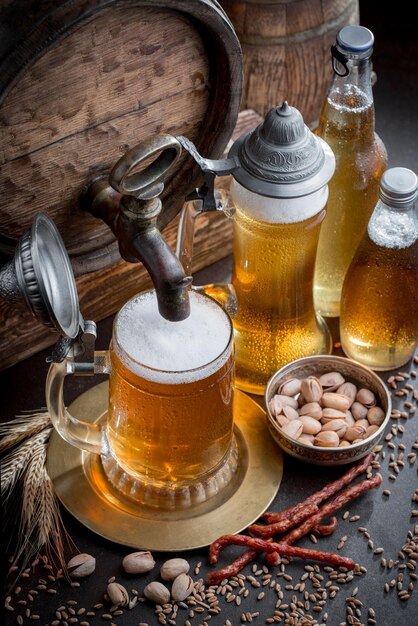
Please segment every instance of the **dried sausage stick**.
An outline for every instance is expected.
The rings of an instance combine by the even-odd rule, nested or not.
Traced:
[[[330,523],[325,525],[321,525],[319,524],[312,528],[312,533],[319,536],[328,536],[332,534],[336,529],[338,524],[337,519],[334,515],[331,519]]]
[[[309,517],[313,514],[318,511],[318,505],[311,503],[313,504],[307,504],[303,509],[296,512],[289,518],[267,525],[252,524],[248,529],[250,533],[258,537],[265,538],[270,538],[277,534],[286,532]]]
[[[296,528],[290,531],[287,535],[282,538],[280,543],[291,544],[306,534],[319,523],[325,516],[329,515],[343,506],[349,501],[357,497],[366,491],[372,489],[381,484],[382,478],[380,474],[377,474],[371,478],[364,480],[348,488],[336,496],[319,509],[318,512],[313,515]],[[277,564],[278,556],[275,552],[267,555],[267,562],[271,565]]]
[[[309,504],[315,504],[317,505],[332,496],[353,481],[355,477],[365,472],[372,460],[374,454],[370,453],[356,465],[351,468],[338,479],[328,484],[321,490],[313,494],[304,500],[289,508],[278,513],[272,512],[267,512],[262,515],[262,519],[269,524],[281,521],[292,517]]]
[[[241,555],[235,559],[232,563],[218,570],[209,573],[207,579],[209,585],[213,585],[218,584],[223,580],[230,577],[235,575],[241,571],[245,566],[251,562],[258,556],[259,552],[258,550],[252,549],[250,548]]]
[[[211,544],[210,549],[209,559],[212,564],[217,562],[221,548],[228,545],[239,545],[246,546],[261,551],[271,552],[276,551],[281,555],[299,557],[303,559],[309,559],[322,562],[326,562],[336,566],[342,566],[350,570],[354,569],[356,563],[351,559],[340,555],[307,548],[303,548],[291,545],[281,542],[269,542],[258,538],[250,537],[246,535],[225,535]]]

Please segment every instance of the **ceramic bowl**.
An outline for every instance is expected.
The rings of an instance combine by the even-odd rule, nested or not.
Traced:
[[[342,465],[357,461],[373,450],[383,436],[391,415],[391,397],[386,386],[376,373],[367,367],[350,359],[343,357],[323,355],[301,358],[291,362],[280,369],[272,376],[267,385],[265,395],[268,428],[273,438],[284,451],[296,458],[306,462],[318,465]],[[347,382],[352,382],[359,388],[367,388],[375,393],[378,405],[386,412],[383,422],[374,434],[363,440],[345,447],[320,447],[307,444],[292,438],[284,433],[271,413],[269,407],[269,403],[281,383],[291,378],[298,378],[302,379],[308,376],[320,376],[325,373],[339,371]]]

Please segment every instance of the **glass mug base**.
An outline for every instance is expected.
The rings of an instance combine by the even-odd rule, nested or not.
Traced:
[[[159,483],[151,482],[145,477],[134,476],[125,471],[111,454],[101,457],[103,470],[112,485],[125,496],[135,501],[136,503],[163,510],[184,510],[205,502],[216,495],[230,483],[239,466],[239,452],[235,435],[232,439],[230,448],[220,464],[209,472],[188,482],[182,481],[175,483]]]

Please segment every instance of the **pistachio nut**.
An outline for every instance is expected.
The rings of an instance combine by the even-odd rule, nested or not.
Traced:
[[[303,434],[298,438],[298,442],[307,444],[308,445],[313,445],[314,437],[314,435],[307,434]]]
[[[289,396],[294,396],[299,393],[300,393],[301,389],[301,380],[297,378],[290,378],[279,385],[278,389],[278,393],[282,395]]]
[[[342,411],[332,408],[324,408],[322,412],[321,423],[325,423],[331,420],[338,419],[345,419],[346,415],[344,411]]]
[[[379,426],[383,423],[385,416],[385,414],[382,408],[377,406],[373,406],[375,407],[370,408],[367,413],[367,419],[370,424]]]
[[[348,382],[344,382],[341,386],[337,388],[336,392],[339,394],[346,396],[350,401],[350,407],[354,401],[356,397],[357,392],[357,388],[355,384]]]
[[[69,575],[73,578],[82,578],[88,576],[94,572],[95,568],[96,562],[95,558],[91,555],[84,553],[80,553],[71,559],[67,564],[67,568]]]
[[[353,443],[356,439],[364,439],[366,431],[366,427],[365,429],[364,426],[360,425],[360,426],[356,423],[355,425],[348,428],[347,429],[345,435],[345,439]]]
[[[351,413],[355,420],[357,420],[366,418],[368,410],[364,405],[357,401],[356,401],[352,404],[351,409]]]
[[[298,403],[296,399],[292,397],[284,395],[276,394],[276,396],[283,406],[290,406],[293,408],[297,409],[298,407]]]
[[[310,416],[305,415],[299,418],[302,423],[303,427],[303,434],[315,435],[319,433],[322,427],[320,421]]]
[[[172,599],[176,601],[183,601],[190,595],[191,595],[194,588],[194,583],[191,577],[187,573],[182,573],[174,579],[171,591]]]
[[[122,562],[122,566],[125,571],[130,574],[138,574],[147,572],[152,570],[155,565],[155,561],[150,551],[140,551],[138,552],[131,553],[125,556]]]
[[[361,426],[365,429],[367,429],[369,426],[370,425],[367,419],[363,419],[361,420],[357,420],[355,424],[355,425],[360,426]]]
[[[323,407],[336,409],[342,411],[348,410],[352,403],[349,398],[343,395],[337,393],[331,392],[325,392],[321,399]]]
[[[298,411],[294,408],[290,406],[284,406],[283,411],[284,414],[289,421],[296,420],[294,419],[299,419],[299,415]]]
[[[365,438],[367,438],[371,436],[376,433],[379,429],[379,426],[375,424],[371,425],[369,425],[366,429]]]
[[[346,447],[351,445],[352,444],[348,441],[344,439],[342,439],[339,444],[339,447]]]
[[[113,582],[108,584],[107,589],[107,594],[109,598],[113,605],[117,607],[121,606],[122,607],[126,606],[129,602],[129,595],[125,587],[118,583]]]
[[[311,402],[305,404],[301,407],[299,409],[299,415],[308,415],[316,419],[320,419],[322,416],[322,409],[321,405],[317,402]]]
[[[319,377],[319,381],[322,387],[328,391],[334,391],[338,386],[342,385],[345,381],[344,377],[338,372],[330,372],[323,374]]]
[[[322,431],[332,431],[336,432],[339,438],[343,438],[347,430],[348,426],[345,420],[341,419],[335,419],[329,421],[322,426]]]
[[[350,410],[346,410],[348,411],[345,411],[345,416],[346,414],[345,420],[347,424],[347,426],[351,426],[355,424],[355,420]]]
[[[164,562],[160,570],[160,574],[162,579],[166,581],[170,581],[175,579],[181,574],[187,574],[190,569],[190,564],[185,559],[181,558],[173,558]]]
[[[319,379],[313,376],[309,376],[302,380],[301,387],[301,392],[307,402],[319,402],[322,396],[322,387]]]
[[[303,429],[303,425],[301,421],[299,420],[294,420],[289,422],[284,426],[282,428],[283,433],[292,438],[297,439],[302,433]]]
[[[275,416],[276,423],[277,422],[281,428],[287,424],[288,424],[290,420],[287,419],[285,415],[284,416],[283,414]]]
[[[276,393],[269,402],[269,409],[272,415],[275,416],[279,415],[282,411],[283,409],[283,405],[280,401],[279,397]]]
[[[153,581],[147,585],[144,589],[144,594],[146,598],[158,604],[162,605],[168,603],[170,599],[170,592],[166,586],[161,583],[157,581]]]
[[[364,388],[362,388],[357,392],[356,399],[359,402],[369,408],[376,405],[376,399],[375,395],[371,390]]]
[[[314,438],[314,445],[322,447],[334,447],[339,446],[340,441],[338,436],[336,432],[332,431],[322,431]]]

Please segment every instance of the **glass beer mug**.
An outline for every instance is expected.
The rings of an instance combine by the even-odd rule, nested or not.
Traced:
[[[74,446],[102,455],[104,469],[110,478],[115,474],[115,465],[125,474],[115,486],[120,487],[127,477],[134,486],[136,500],[152,506],[180,508],[206,500],[228,482],[237,466],[237,452],[233,434],[233,333],[230,318],[220,305],[206,295],[190,292],[190,317],[180,322],[169,322],[159,315],[155,290],[139,293],[125,304],[115,318],[109,352],[95,352],[94,373],[109,373],[109,405],[107,419],[98,425],[78,421],[68,413],[63,400],[63,386],[66,375],[77,373],[77,363],[71,358],[51,365],[46,385],[47,406],[55,426],[63,438]]]
[[[323,140],[314,136],[305,125],[299,111],[285,103],[268,113],[263,123],[250,133],[239,138],[233,145],[226,161],[203,160],[183,138],[177,138],[199,163],[206,175],[206,183],[193,197],[202,199],[188,202],[183,209],[177,253],[187,273],[191,265],[193,226],[195,218],[200,212],[218,207],[233,219],[233,268],[232,285],[210,285],[199,288],[225,304],[233,319],[236,356],[236,386],[250,393],[263,394],[266,383],[274,372],[286,363],[299,357],[330,352],[332,348],[331,336],[323,319],[314,311],[312,286],[318,238],[328,196],[328,182],[334,172],[335,160],[332,151]],[[210,197],[211,171],[213,175],[233,174],[229,194],[219,190],[215,191],[216,206]]]

